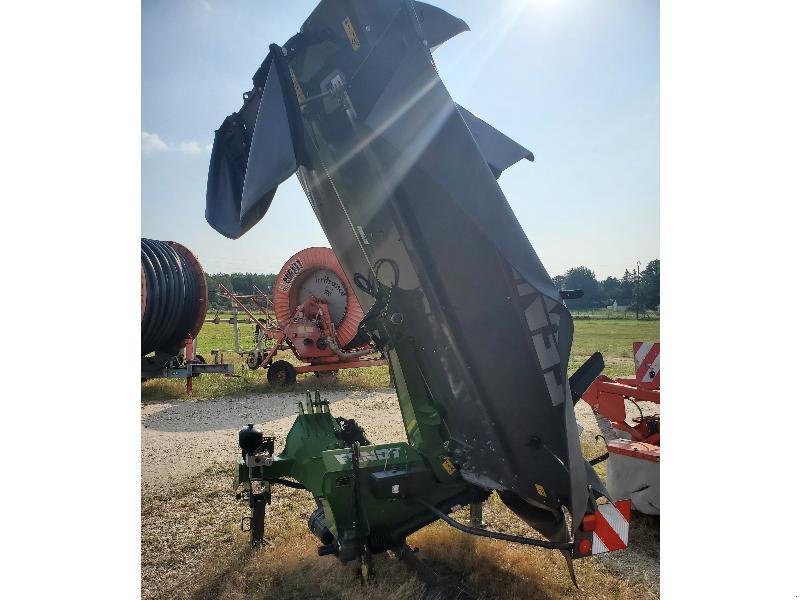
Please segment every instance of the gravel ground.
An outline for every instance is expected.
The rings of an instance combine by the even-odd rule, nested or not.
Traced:
[[[167,498],[180,489],[197,485],[199,489],[207,485],[199,475],[208,475],[210,469],[229,464],[231,474],[238,455],[236,431],[245,423],[256,423],[265,431],[276,435],[276,448],[282,448],[304,393],[295,391],[277,395],[236,397],[207,400],[142,404],[142,476],[143,532],[142,552],[143,597],[162,597],[161,585],[174,577],[177,569],[187,569],[186,564],[176,566],[169,560],[159,558],[159,552],[168,557],[169,542],[163,542],[161,538],[177,535],[177,531],[170,532],[170,515],[160,515],[158,506],[168,507]],[[380,443],[406,439],[395,393],[391,390],[362,392],[324,392],[336,417],[357,418],[371,442]],[[601,560],[608,569],[630,580],[641,581],[657,598],[659,582],[658,541],[657,533],[651,546],[640,552],[634,547],[607,556]],[[592,439],[599,430],[589,407],[581,401],[576,407],[576,415],[587,439]],[[217,506],[231,514],[241,510],[231,501],[226,499]],[[216,497],[231,494],[219,484],[207,493]],[[185,513],[194,512],[190,503],[181,509]],[[202,547],[195,562],[202,564]],[[653,536],[641,529],[636,535]],[[191,574],[190,566],[182,576]],[[213,519],[213,509],[207,518]]]
[[[235,463],[238,455],[237,432],[245,423],[254,423],[276,436],[276,447],[280,449],[297,413],[298,402],[304,398],[304,392],[291,392],[278,395],[236,397],[208,400],[144,404],[142,408],[142,481],[143,493],[173,485],[181,480],[200,473],[213,464],[221,462]],[[325,392],[324,397],[331,402],[333,415],[357,419],[373,443],[384,443],[405,439],[405,433],[396,397],[393,391],[350,392]],[[576,405],[576,417],[586,436],[593,437],[599,430],[591,410],[583,401]]]
[[[142,486],[144,495],[165,489],[204,471],[211,465],[222,462],[233,465],[238,458],[237,432],[244,424],[253,423],[276,436],[276,448],[282,448],[298,409],[298,402],[304,398],[304,392],[292,392],[278,395],[237,397],[209,400],[148,404],[142,405]],[[406,438],[395,394],[391,391],[381,392],[326,392],[323,396],[331,402],[333,415],[357,419],[373,443],[389,442]]]

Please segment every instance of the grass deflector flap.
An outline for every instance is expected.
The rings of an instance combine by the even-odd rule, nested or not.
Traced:
[[[451,476],[468,490],[496,491],[516,513],[552,541],[569,540],[563,508],[572,513],[574,530],[604,489],[591,466],[582,458],[567,371],[573,332],[572,318],[496,181],[502,171],[523,158],[533,159],[531,152],[456,104],[438,76],[430,49],[468,27],[461,21],[434,7],[409,0],[323,0],[280,52],[271,51],[273,65],[262,65],[240,111],[229,117],[217,132],[208,185],[207,220],[223,234],[237,238],[264,215],[276,188],[294,169],[328,238],[367,315],[362,326],[388,355],[411,446],[438,482]],[[286,66],[283,75],[271,76],[278,63]],[[335,509],[326,506],[326,515],[335,519]]]

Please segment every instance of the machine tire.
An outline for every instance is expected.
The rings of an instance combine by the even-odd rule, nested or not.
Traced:
[[[289,362],[282,360],[273,362],[268,368],[267,373],[267,379],[269,383],[280,385],[290,385],[296,383],[296,370]]]

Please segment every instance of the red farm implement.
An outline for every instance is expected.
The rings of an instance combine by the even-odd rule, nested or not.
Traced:
[[[609,460],[607,475],[609,490],[613,497],[631,498],[634,508],[641,513],[659,515],[660,416],[657,408],[660,404],[660,343],[635,342],[633,346],[636,377],[611,379],[604,375],[598,376],[582,397],[594,412],[608,448]],[[626,403],[632,404],[639,412],[629,422]],[[656,412],[643,410],[642,403],[656,404]]]

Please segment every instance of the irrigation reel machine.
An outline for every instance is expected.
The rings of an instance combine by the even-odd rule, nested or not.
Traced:
[[[235,294],[220,284],[220,295],[230,302],[233,315],[229,320],[234,326],[235,351],[246,358],[250,369],[265,367],[268,381],[275,384],[294,384],[298,374],[313,373],[318,376],[335,375],[339,370],[387,365],[387,361],[375,351],[368,336],[358,330],[364,315],[357,298],[332,250],[328,248],[312,247],[299,251],[289,258],[278,274],[271,298],[254,285],[253,294]],[[250,351],[239,346],[238,311],[246,312],[249,322],[255,323],[254,346]],[[294,365],[285,360],[275,360],[280,350],[290,351],[301,364]],[[218,314],[212,322],[221,323]],[[269,339],[272,347],[266,346]]]
[[[365,313],[360,329],[388,359],[408,439],[388,444],[371,444],[355,421],[335,418],[327,402],[317,394],[305,399],[281,451],[252,424],[238,434],[242,453],[237,480],[251,508],[250,527],[253,542],[260,542],[272,484],[307,489],[319,506],[309,519],[310,530],[320,539],[319,553],[333,555],[367,573],[371,554],[404,547],[406,536],[439,519],[467,533],[562,551],[573,577],[572,559],[626,547],[630,504],[610,497],[591,465],[582,457],[573,405],[604,367],[597,353],[570,378],[566,377],[573,332],[571,315],[515,217],[497,181],[502,171],[524,158],[534,160],[529,151],[454,102],[439,77],[430,51],[468,28],[464,22],[433,6],[411,0],[322,0],[296,34],[282,46],[272,44],[239,111],[228,116],[216,132],[209,171],[206,218],[217,231],[235,240],[265,216],[280,183],[296,174]],[[448,515],[462,506],[479,507],[492,491],[541,537],[520,537],[458,522]]]

